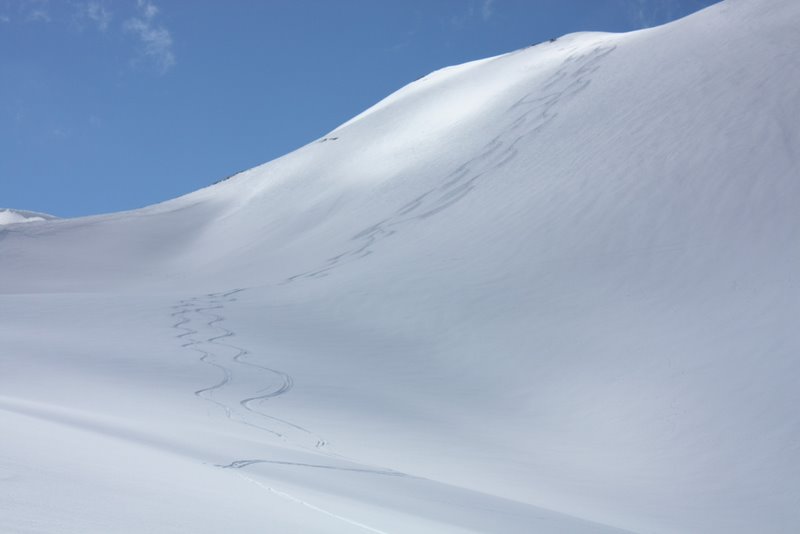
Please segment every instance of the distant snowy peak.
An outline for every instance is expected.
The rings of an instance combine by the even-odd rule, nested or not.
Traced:
[[[0,208],[0,226],[12,224],[32,222],[42,221],[56,219],[57,217],[47,214],[21,210],[9,209],[4,209]]]

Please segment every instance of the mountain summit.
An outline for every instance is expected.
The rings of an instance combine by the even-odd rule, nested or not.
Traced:
[[[56,217],[46,214],[21,210],[9,209],[0,209],[0,226],[20,223],[42,221],[55,219]]]

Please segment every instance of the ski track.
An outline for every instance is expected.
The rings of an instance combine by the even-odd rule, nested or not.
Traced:
[[[201,362],[220,372],[221,378],[213,384],[196,390],[194,395],[219,407],[228,420],[259,429],[278,439],[286,445],[322,456],[329,460],[342,461],[354,464],[359,467],[286,461],[262,458],[238,459],[226,464],[215,464],[218,468],[239,469],[258,464],[281,465],[380,475],[395,477],[410,477],[407,474],[389,469],[367,466],[326,449],[329,443],[326,439],[301,425],[265,412],[261,406],[269,400],[288,394],[293,389],[294,379],[288,373],[245,359],[249,351],[230,342],[235,335],[234,331],[222,325],[226,319],[222,312],[226,305],[237,300],[232,296],[245,290],[237,289],[225,292],[208,294],[183,300],[173,307],[172,317],[181,317],[172,327],[180,332],[174,337],[184,341],[180,347],[199,353]],[[270,383],[255,393],[244,396],[234,403],[227,403],[217,398],[217,393],[236,391],[233,382],[237,366],[239,373],[246,368],[249,375],[255,372],[265,374]],[[217,348],[222,348],[236,353],[231,357],[224,357]],[[194,322],[199,325],[198,329],[189,326]]]
[[[314,440],[314,448],[319,449],[327,445],[327,440],[315,434],[302,426],[266,413],[257,408],[260,403],[287,393],[293,388],[293,380],[291,376],[281,371],[242,359],[249,354],[247,350],[231,343],[222,341],[235,336],[234,332],[220,325],[226,318],[220,313],[226,304],[236,301],[233,295],[244,290],[242,288],[220,293],[214,293],[182,300],[174,307],[173,317],[182,316],[172,327],[183,331],[175,337],[189,340],[180,346],[199,353],[201,362],[212,367],[220,372],[222,376],[218,382],[194,391],[195,395],[214,404],[220,408],[228,419],[262,430],[290,445],[302,448],[308,448],[302,440],[288,435],[289,429],[299,432]],[[279,380],[279,384],[276,388],[268,385],[261,390],[239,401],[239,407],[218,400],[215,395],[231,384],[236,366],[249,367],[251,375],[253,369],[264,372]],[[232,357],[225,358],[216,347],[232,350],[237,353]],[[201,335],[201,330],[185,326],[195,320],[206,333]]]
[[[392,477],[409,477],[404,473],[388,469],[364,466],[325,449],[328,441],[305,427],[262,411],[260,405],[271,399],[288,394],[293,389],[294,379],[288,373],[245,359],[249,351],[230,342],[236,333],[222,325],[226,319],[222,312],[227,304],[237,301],[234,295],[245,290],[240,288],[220,293],[213,293],[182,300],[173,307],[172,317],[181,317],[172,327],[181,332],[174,337],[183,341],[180,347],[200,354],[199,361],[219,371],[221,379],[213,384],[196,390],[194,395],[213,404],[221,409],[227,419],[262,430],[273,438],[280,439],[284,444],[323,456],[328,460],[347,461],[360,467],[287,461],[261,458],[235,460],[227,464],[214,464],[219,468],[236,470],[238,475],[281,498],[369,532],[384,534],[388,533],[314,505],[243,474],[242,470],[254,465],[268,465],[316,469]],[[265,373],[278,382],[278,386],[268,385],[252,395],[246,396],[233,405],[216,398],[216,394],[235,390],[233,382],[237,366],[239,371],[246,368],[250,374],[254,372]],[[225,358],[219,348],[235,352],[232,357]],[[309,447],[309,439],[315,443]],[[190,326],[194,322],[198,328]]]
[[[487,174],[512,162],[518,155],[517,144],[531,142],[552,122],[557,119],[559,105],[583,92],[591,84],[591,75],[599,69],[602,59],[613,52],[617,46],[600,43],[585,52],[574,51],[551,77],[511,105],[505,112],[503,133],[490,140],[477,155],[459,166],[443,179],[441,184],[417,196],[397,209],[394,213],[356,233],[350,238],[351,246],[313,270],[290,276],[283,283],[328,276],[332,270],[371,255],[379,243],[416,221],[425,220],[451,207],[479,187]],[[287,373],[246,359],[248,351],[230,341],[236,334],[225,326],[224,305],[234,302],[242,287],[225,292],[208,294],[183,300],[175,306],[173,316],[182,318],[172,327],[182,332],[175,337],[189,340],[181,346],[201,354],[200,361],[220,371],[220,381],[195,391],[195,395],[218,406],[230,420],[259,429],[293,447],[313,452],[329,460],[345,461],[361,466],[358,462],[326,450],[328,441],[305,427],[266,412],[263,408],[267,401],[289,394],[294,386],[294,378]],[[285,461],[265,458],[239,459],[223,464],[214,464],[220,468],[236,470],[239,475],[278,496],[368,531],[382,534],[386,533],[303,501],[244,475],[242,470],[255,465],[268,465],[318,469],[394,477],[409,477],[406,473],[369,466],[362,467]],[[234,404],[218,401],[215,394],[237,390],[232,385],[235,370],[245,369],[270,376],[269,384],[255,393],[243,396]],[[232,357],[224,358],[219,349],[236,352]],[[200,326],[196,329],[188,325],[194,322]]]
[[[238,460],[225,465],[217,465],[217,467],[228,469],[241,469],[252,465],[261,464],[266,464],[292,466],[350,472],[371,474],[395,477],[412,478],[417,478],[398,471],[391,470],[336,466],[321,464],[312,464],[308,463],[258,459],[250,460]]]
[[[259,395],[248,397],[239,401],[239,405],[249,412],[256,415],[287,426],[314,437],[316,441],[315,447],[320,448],[326,445],[326,441],[309,430],[297,424],[268,414],[259,410],[255,407],[262,402],[288,393],[294,387],[294,381],[292,377],[284,372],[241,359],[249,353],[248,351],[235,345],[219,341],[234,336],[234,332],[218,324],[224,321],[224,317],[215,313],[208,313],[209,311],[224,308],[220,305],[196,309],[195,313],[212,318],[205,325],[222,330],[222,334],[208,338],[207,343],[231,349],[238,353],[230,359],[235,363],[268,372],[279,379],[280,385],[275,389],[270,391],[270,385],[258,391]]]
[[[559,69],[547,80],[514,103],[505,112],[503,133],[490,140],[477,155],[458,167],[445,177],[441,185],[423,193],[401,207],[392,215],[362,230],[351,237],[354,246],[326,260],[324,265],[316,269],[291,276],[282,282],[286,284],[301,279],[326,277],[333,270],[347,263],[361,259],[373,253],[377,244],[393,235],[412,222],[426,219],[443,211],[460,201],[479,186],[483,177],[490,171],[503,167],[517,157],[519,151],[516,147],[520,142],[532,140],[549,124],[557,118],[559,105],[584,91],[591,84],[591,75],[599,69],[601,60],[616,50],[616,44],[598,43],[588,52],[580,53],[576,50],[566,58]]]
[[[239,474],[242,478],[279,497],[286,500],[300,505],[322,514],[357,527],[369,532],[377,534],[389,534],[388,532],[371,527],[362,523],[322,508],[287,493],[266,485],[259,481],[240,473]]]

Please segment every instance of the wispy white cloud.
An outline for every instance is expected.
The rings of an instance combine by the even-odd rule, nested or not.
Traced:
[[[66,139],[72,135],[72,130],[68,128],[61,126],[55,126],[50,129],[49,133],[51,137],[62,139]]]
[[[624,0],[628,11],[628,15],[631,21],[637,26],[641,28],[651,27],[673,19],[673,12],[674,2],[667,0],[657,0],[653,2],[648,2],[644,0]]]
[[[49,0],[23,0],[19,6],[20,13],[25,21],[32,22],[51,22],[51,18],[49,8]]]
[[[126,20],[124,24],[124,29],[138,38],[142,46],[142,54],[153,61],[162,74],[170,70],[175,65],[176,59],[171,47],[173,43],[171,33],[161,24],[156,19],[159,13],[158,7],[148,0],[137,0],[137,15]]]
[[[150,19],[154,18],[158,14],[159,10],[153,3],[146,0],[137,0],[137,5],[142,12],[142,13],[146,18]]]
[[[628,0],[628,9],[629,15],[636,25],[640,27],[644,27],[648,26],[648,16],[645,11],[645,6],[643,0]]]
[[[494,13],[494,0],[483,0],[481,8],[481,15],[484,20],[489,20]]]
[[[494,14],[495,0],[481,0],[477,2],[471,1],[464,10],[450,17],[450,21],[451,25],[461,28],[475,20],[480,19],[487,22]]]
[[[38,22],[50,22],[51,20],[50,16],[48,11],[44,9],[37,9],[30,12],[27,17],[27,21]]]
[[[106,8],[103,2],[96,0],[90,0],[76,4],[77,15],[78,19],[88,21],[94,25],[100,32],[106,32],[109,28],[113,16],[110,10]]]

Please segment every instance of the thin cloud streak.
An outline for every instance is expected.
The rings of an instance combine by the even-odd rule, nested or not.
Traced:
[[[91,0],[77,5],[79,18],[88,20],[96,26],[99,31],[103,32],[107,31],[113,18],[112,14],[105,6],[102,2],[95,0]]]
[[[482,5],[481,12],[482,18],[485,20],[489,20],[494,13],[494,0],[484,0]]]
[[[164,74],[175,65],[176,59],[172,49],[173,40],[170,32],[161,24],[155,20],[159,12],[158,6],[147,0],[137,0],[138,16],[127,19],[123,25],[126,32],[133,34],[139,39],[142,46],[141,54],[154,62],[159,71]]]

